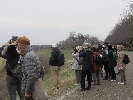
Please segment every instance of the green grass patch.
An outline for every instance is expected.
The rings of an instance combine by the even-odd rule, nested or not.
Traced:
[[[47,60],[49,59],[51,54],[51,50],[47,49],[45,50],[39,50],[35,51],[38,55],[39,56],[43,57],[46,61]]]

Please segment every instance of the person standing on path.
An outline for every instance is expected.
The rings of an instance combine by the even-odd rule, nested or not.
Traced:
[[[80,48],[77,47],[72,50],[75,51],[71,54],[73,58],[72,67],[73,70],[74,68],[76,79],[76,84],[74,85],[80,85],[81,81],[81,65],[79,65],[78,61],[79,63],[79,56],[78,49]]]
[[[49,65],[51,65],[51,68],[50,68],[53,81],[53,86],[52,90],[59,89],[61,84],[60,76],[61,66],[59,66],[58,61],[58,52],[60,52],[60,50],[58,49],[56,44],[53,44],[51,50],[52,50],[50,59],[49,60]]]
[[[27,37],[23,36],[22,37],[18,37],[16,41],[16,49],[19,54],[23,57],[23,61],[21,67],[22,65],[22,72],[23,76],[22,74],[21,89],[22,93],[25,99],[23,100],[48,100],[47,94],[44,88],[42,80],[44,73],[44,69],[39,59],[39,58],[35,52],[31,49],[30,45],[30,41]]]
[[[109,52],[108,49],[108,43],[104,43],[103,51],[102,56],[103,62],[105,73],[105,78],[104,76],[103,80],[108,80],[109,76],[109,65],[108,52]]]
[[[91,45],[88,43],[84,43],[83,45],[84,51],[79,54],[79,57],[83,57],[82,65],[81,76],[81,91],[91,90],[91,86],[92,76],[91,74],[93,69],[93,52],[94,51],[90,50]],[[85,88],[85,78],[87,76],[88,86],[89,87]]]
[[[16,48],[14,42],[16,41],[17,37],[18,36],[13,36],[11,40],[4,45],[3,49],[0,56],[4,58],[5,60],[6,58],[6,70],[7,78],[6,76],[7,87],[9,95],[9,100],[16,100],[16,92],[18,92],[19,98],[21,100],[23,100],[24,99],[21,92],[21,76],[20,78],[18,74],[18,76],[14,76],[12,72],[12,71],[18,63],[20,56],[21,55],[17,53]]]
[[[120,73],[120,79],[117,81],[119,81],[118,84],[126,84],[126,73],[125,72],[126,68],[126,64],[123,63],[124,55],[125,54],[124,50],[124,46],[122,45],[117,45],[118,53],[117,67]]]
[[[113,52],[116,50],[112,48],[112,45],[110,45],[108,46],[109,52],[108,56],[109,60],[109,68],[111,76],[111,81],[116,81],[116,74],[114,68],[115,66],[116,68],[115,62],[116,62],[113,58]]]
[[[94,85],[100,85],[100,72],[102,65],[102,56],[101,59],[101,63],[100,61],[98,65],[96,62],[96,57],[100,56],[101,53],[100,53],[98,48],[96,47],[91,48],[93,49],[93,57],[94,63],[93,61],[94,65],[94,73],[92,74],[93,78]],[[100,59],[99,58],[99,60],[100,60]]]

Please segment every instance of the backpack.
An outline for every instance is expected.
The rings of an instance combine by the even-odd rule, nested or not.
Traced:
[[[123,62],[124,64],[128,64],[130,61],[129,57],[127,56],[129,55],[124,54]]]
[[[17,64],[13,70],[11,70],[13,77],[20,79],[21,79],[22,75],[22,65],[21,64]]]
[[[118,55],[116,51],[114,52],[113,53],[113,60],[117,60],[118,59]]]
[[[102,58],[100,55],[96,55],[95,61],[96,65],[101,65],[99,66],[103,65]]]
[[[57,54],[57,58],[58,66],[63,66],[65,61],[65,59],[64,54],[60,51],[58,51]]]

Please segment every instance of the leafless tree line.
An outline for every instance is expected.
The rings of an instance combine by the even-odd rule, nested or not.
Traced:
[[[59,47],[63,49],[69,49],[74,47],[83,45],[84,42],[87,42],[93,45],[97,45],[102,43],[101,42],[98,38],[98,37],[91,36],[88,34],[84,35],[81,33],[76,34],[76,32],[70,32],[70,33],[69,37],[65,40],[61,41],[58,43],[58,47]]]
[[[61,41],[58,43],[57,44],[59,48],[64,49],[69,49],[74,47],[83,45],[84,42],[87,42],[93,45],[97,45],[102,43],[103,42],[99,40],[98,37],[92,36],[91,36],[88,34],[84,35],[81,33],[76,34],[76,32],[70,32],[70,33],[69,37],[65,40]],[[31,47],[35,50],[39,50],[50,49],[51,47],[51,45],[31,45]]]
[[[107,42],[111,44],[122,44],[127,48],[133,48],[133,2],[131,2],[131,4],[129,6],[130,9],[123,13],[121,17],[121,19],[112,30],[109,34],[105,40]]]

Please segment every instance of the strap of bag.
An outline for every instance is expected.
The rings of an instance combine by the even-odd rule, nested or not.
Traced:
[[[80,61],[76,58],[74,58],[77,60],[78,63]]]

